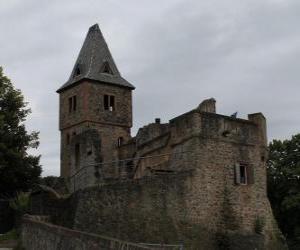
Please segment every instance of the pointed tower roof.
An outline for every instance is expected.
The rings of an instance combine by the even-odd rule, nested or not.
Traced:
[[[107,45],[98,25],[98,23],[90,27],[87,35],[75,64],[69,79],[66,83],[57,90],[58,93],[68,88],[79,81],[84,79],[88,79],[100,82],[116,85],[127,88],[134,89],[135,87],[123,78],[120,74]]]

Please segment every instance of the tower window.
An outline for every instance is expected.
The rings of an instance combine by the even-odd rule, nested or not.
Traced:
[[[117,143],[118,147],[121,147],[122,146],[124,141],[123,137],[119,137]]]
[[[78,169],[79,169],[80,165],[80,144],[77,143],[75,146],[75,168]]]
[[[238,166],[240,167],[240,184],[247,184],[247,175],[246,166],[242,165]]]
[[[71,111],[76,111],[77,107],[77,98],[75,94],[74,96],[70,97],[69,97],[68,101],[69,109],[69,113],[73,112]]]
[[[254,182],[254,180],[253,169],[251,165],[246,164],[242,163],[244,164],[236,164],[235,169],[235,183],[240,185],[244,185],[253,184]]]
[[[71,96],[68,100],[69,108],[69,113],[73,112],[72,111],[72,98]]]
[[[77,100],[76,96],[77,95],[73,96],[73,111],[76,111],[77,105]]]
[[[104,95],[104,110],[114,111],[115,109],[115,97],[111,95]]]
[[[66,138],[66,144],[69,145],[70,143],[70,137],[69,133],[67,133]]]

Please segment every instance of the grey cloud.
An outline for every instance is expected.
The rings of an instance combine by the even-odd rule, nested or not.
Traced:
[[[299,79],[300,32],[297,27],[300,20],[300,2],[295,0],[259,0],[239,1],[235,0],[221,1],[214,0],[208,1],[172,0],[160,2],[131,0],[127,1],[25,1],[6,1],[0,9],[0,28],[3,34],[0,40],[0,64],[4,66],[5,72],[23,92],[33,111],[27,123],[28,130],[40,130],[41,145],[36,154],[42,154],[43,174],[59,174],[58,96],[55,92],[68,78],[89,26],[98,21],[122,75],[137,87],[134,94],[134,134],[140,126],[153,121],[155,117],[161,117],[164,122],[197,106],[205,98],[214,96],[217,100],[217,109],[219,113],[228,114],[238,111],[240,116],[245,118],[248,113],[262,111],[268,119],[269,138],[287,138],[299,131],[300,118]]]

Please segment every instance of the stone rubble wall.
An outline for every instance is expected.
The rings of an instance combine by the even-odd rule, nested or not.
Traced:
[[[132,250],[136,250],[150,249],[152,248],[111,238],[94,234],[73,230],[41,221],[25,218],[27,219],[23,219],[21,236],[22,246],[27,250],[70,250],[81,249],[98,250],[102,249],[109,250],[125,249]]]

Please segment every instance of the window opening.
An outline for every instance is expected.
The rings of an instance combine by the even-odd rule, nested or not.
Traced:
[[[119,137],[117,143],[118,147],[122,146],[124,141],[123,137]]]
[[[80,144],[77,143],[75,146],[75,165],[76,169],[79,169],[80,165]]]
[[[104,95],[104,110],[114,111],[115,109],[115,97],[111,95]]]
[[[73,112],[72,111],[72,98],[71,96],[68,100],[69,106],[69,113]]]
[[[104,109],[107,110],[109,109],[109,96],[108,95],[104,95]]]
[[[77,95],[73,96],[73,111],[76,111],[77,107],[77,100],[76,96]]]
[[[247,173],[246,168],[248,168],[244,165],[240,165],[240,183],[243,184],[247,184]]]
[[[67,133],[66,140],[67,145],[71,144],[70,143],[70,137],[69,133]]]
[[[115,107],[115,101],[114,96],[110,96],[109,110],[112,111],[114,111]]]

